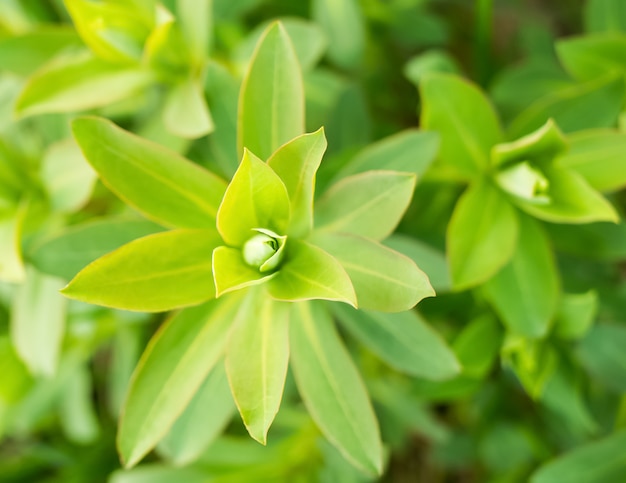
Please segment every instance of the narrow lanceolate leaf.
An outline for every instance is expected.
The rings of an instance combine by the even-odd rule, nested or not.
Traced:
[[[74,121],[72,125],[74,135],[86,158],[98,173],[106,185],[122,199],[151,219],[166,226],[186,228],[206,228],[214,226],[218,208],[227,185],[222,179],[175,153],[123,130],[107,120],[93,117],[83,117]]]
[[[316,230],[327,232],[340,232],[363,236],[377,240],[382,240],[392,233],[402,217],[410,202],[417,178],[413,174],[390,171],[370,171],[345,178],[333,185],[316,204],[315,211],[315,222]]]
[[[234,404],[223,364],[218,362],[211,371],[183,413],[176,421],[167,435],[158,446],[158,452],[178,466],[186,465],[196,460],[221,433],[236,412],[236,408]]]
[[[98,258],[110,252],[135,239],[162,231],[162,227],[152,222],[143,219],[129,220],[110,218],[104,218],[99,220],[72,226],[54,237],[46,239],[32,249],[28,256],[29,261],[39,270],[50,275],[70,280],[84,267]]]
[[[185,409],[222,354],[227,340],[227,335],[241,299],[232,293],[231,296],[211,301],[201,306],[184,310],[165,323],[153,338],[142,356],[133,376],[122,414],[117,440],[118,450],[126,467],[132,467],[162,439]]]
[[[249,151],[245,150],[241,163],[226,191],[220,206],[217,218],[217,227],[226,244],[241,246],[255,234],[254,229],[261,228],[270,230],[280,235],[285,235],[290,215],[289,197],[285,186],[278,175],[265,163]]]
[[[315,184],[315,175],[327,146],[323,128],[314,133],[301,135],[280,147],[268,160],[268,164],[282,180],[288,192],[291,209],[291,219],[287,234],[300,237],[305,235],[311,230],[313,223],[313,203]]]
[[[589,184],[595,189],[602,192],[613,191],[623,188],[626,184],[626,134],[616,131],[607,129],[605,130],[599,129],[597,130],[586,130],[570,135],[568,139],[570,148],[557,162],[560,166],[573,170],[584,177]]]
[[[129,310],[156,312],[198,304],[214,297],[215,293],[212,272],[211,255],[214,249],[223,242],[213,230],[187,230],[181,229],[147,236],[129,243],[109,254],[98,259],[83,269],[61,292],[68,297],[90,303]]]
[[[244,423],[251,436],[262,444],[266,444],[267,433],[279,409],[286,377],[289,355],[288,327],[289,315],[292,304],[276,301],[266,296],[266,291],[257,289],[250,291],[241,309],[238,322],[234,327],[230,337],[226,355],[226,368],[232,393]]]
[[[218,297],[228,292],[240,289],[261,283],[274,276],[273,274],[262,273],[246,264],[243,258],[241,250],[223,246],[219,246],[213,252],[212,257],[213,275],[215,283],[216,296]]]
[[[86,53],[82,53],[58,58],[30,77],[16,102],[15,109],[19,116],[58,112],[73,112],[105,106],[130,97],[138,93],[154,80],[152,75],[144,69],[113,64],[97,59]]]
[[[277,275],[268,282],[269,291],[271,296],[279,300],[292,301],[299,301],[315,299],[322,299],[340,301],[356,306],[357,302],[353,286],[347,273],[340,263],[333,257],[322,249],[303,241],[290,239],[287,246],[285,260],[278,270]]]
[[[416,173],[419,177],[425,172],[435,158],[439,149],[440,142],[438,133],[434,132],[422,131],[415,129],[408,129],[368,145],[343,167],[337,177],[343,177],[372,170],[389,170]]]
[[[439,334],[431,328],[413,311],[407,311],[395,314],[358,310],[344,305],[334,304],[333,311],[346,329],[392,367],[407,374],[431,380],[443,380],[448,379],[459,374],[461,368],[454,353]]]
[[[323,234],[313,238],[313,242],[329,253],[339,261],[350,277],[356,293],[358,306],[362,308],[386,312],[398,312],[407,310],[411,308],[424,298],[435,295],[428,278],[415,264],[411,259],[374,241],[357,236],[341,234]]]
[[[530,483],[557,483],[561,482],[576,483],[592,483],[610,481],[620,481],[626,478],[626,461],[624,457],[624,448],[626,444],[626,431],[622,430],[599,440],[582,445],[571,451],[545,464],[532,474]]]
[[[457,203],[447,230],[447,249],[452,279],[456,289],[463,289],[482,283],[491,277],[509,261],[514,252],[517,240],[518,222],[515,209],[501,192],[487,181],[481,181],[469,187]]]
[[[550,322],[555,312],[559,291],[558,274],[548,240],[537,221],[523,215],[520,219],[520,229],[518,246],[509,263],[485,285],[486,295],[505,324],[511,331],[526,337],[535,338],[542,337],[547,333]]]
[[[557,166],[548,166],[543,171],[548,182],[547,194],[550,202],[544,203],[537,203],[521,198],[513,197],[514,202],[523,210],[537,218],[550,222],[561,223],[587,223],[597,221],[607,221],[618,222],[619,216],[613,206],[598,192],[592,188],[580,174]]]
[[[65,285],[62,280],[42,274],[29,267],[25,282],[18,288],[11,312],[11,339],[18,354],[33,375],[53,376],[57,368],[65,326],[65,320],[66,300],[57,292]]]
[[[298,304],[293,312],[294,318],[290,325],[291,363],[299,392],[309,412],[324,435],[347,459],[368,473],[379,475],[382,471],[382,449],[377,421],[360,375],[339,337],[332,320],[324,304],[317,302]]]
[[[486,168],[488,164],[490,148],[502,140],[502,133],[496,113],[486,96],[475,86],[459,77],[443,74],[430,74],[424,77],[420,87],[423,105],[422,112],[422,127],[427,130],[439,131],[441,139],[440,159],[447,165],[456,169],[462,177],[472,177]]]
[[[241,156],[245,147],[266,161],[275,150],[285,143],[304,132],[304,99],[302,75],[297,57],[290,39],[285,29],[278,21],[269,26],[260,40],[242,84],[239,101],[238,130],[238,149]]]
[[[214,128],[213,121],[200,83],[193,78],[189,78],[172,87],[167,97],[163,115],[163,120],[168,131],[178,136],[185,138],[197,138],[210,133]]]

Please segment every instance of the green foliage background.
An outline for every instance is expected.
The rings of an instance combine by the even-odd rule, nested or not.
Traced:
[[[626,4],[620,0],[537,2],[517,0],[237,0],[48,0],[2,0],[0,8],[0,482],[205,482],[342,481],[601,482],[626,480],[626,341],[624,275],[626,252],[623,188],[626,184]],[[263,241],[261,261],[251,268],[246,244],[251,231]]]

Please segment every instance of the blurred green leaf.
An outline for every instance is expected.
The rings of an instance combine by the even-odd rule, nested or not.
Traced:
[[[597,380],[620,392],[626,392],[626,361],[623,356],[623,348],[626,341],[626,328],[620,325],[612,324],[600,324],[592,328],[578,346],[577,353],[582,364],[592,376],[594,380]]]
[[[93,392],[94,390],[92,376],[86,366],[82,365],[76,369],[67,382],[62,393],[60,404],[60,413],[61,423],[65,434],[72,442],[83,445],[95,443],[100,435],[100,425],[93,400]]]
[[[166,99],[163,116],[164,123],[169,132],[184,138],[197,138],[208,134],[214,130],[214,124],[203,91],[199,83],[191,77],[180,82],[172,87]]]
[[[438,333],[433,329],[414,311],[408,311],[392,314],[354,309],[348,306],[335,304],[333,308],[333,312],[345,328],[356,338],[392,367],[407,374],[431,380],[444,380],[452,378],[460,372],[460,367],[455,355]]]
[[[555,44],[559,59],[572,76],[582,81],[589,81],[601,77],[613,74],[626,74],[626,37],[613,34],[595,34],[561,40]]]
[[[563,294],[558,308],[556,314],[554,331],[557,336],[564,339],[579,339],[583,337],[593,325],[598,308],[598,293],[592,289],[586,292],[578,294]]]
[[[626,5],[620,0],[588,0],[585,5],[584,14],[583,18],[586,30],[590,32],[626,32]]]
[[[498,355],[503,338],[502,329],[492,315],[484,315],[476,318],[470,321],[458,334],[454,340],[453,347],[455,353],[462,367],[463,373],[475,377],[481,377],[485,375],[492,366]]]

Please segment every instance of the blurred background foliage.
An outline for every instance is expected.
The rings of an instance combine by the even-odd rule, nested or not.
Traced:
[[[225,388],[225,379],[214,375],[176,429],[140,467],[121,471],[115,448],[116,422],[130,375],[149,337],[164,319],[162,315],[134,314],[65,301],[56,292],[86,263],[136,237],[161,229],[139,217],[108,192],[86,166],[70,138],[68,122],[77,112],[94,112],[230,177],[237,165],[235,130],[239,84],[257,39],[268,21],[283,18],[304,70],[307,101],[307,132],[324,125],[329,147],[318,177],[320,191],[353,159],[369,162],[377,156],[406,156],[423,175],[395,242],[399,250],[404,236],[419,241],[421,251],[413,255],[430,277],[438,295],[419,304],[419,315],[448,340],[464,369],[460,375],[444,382],[401,374],[346,334],[346,342],[363,375],[376,408],[387,453],[387,470],[381,482],[601,482],[626,480],[626,422],[625,225],[602,222],[580,225],[545,224],[561,284],[548,337],[531,339],[514,334],[501,323],[482,285],[463,291],[452,290],[444,253],[446,229],[463,186],[435,165],[426,170],[437,153],[437,140],[423,134],[416,150],[389,136],[420,127],[421,100],[416,86],[430,72],[450,72],[469,78],[487,92],[502,118],[509,141],[554,118],[566,134],[596,127],[623,131],[625,54],[617,52],[609,77],[587,71],[578,75],[565,38],[603,36],[626,38],[626,5],[619,0],[310,0],[212,0],[212,27],[198,61],[180,59],[154,40],[152,58],[104,54],[78,32],[62,0],[3,0],[0,4],[0,458],[0,482],[99,482],[372,481],[350,466],[333,447],[324,441],[300,404],[291,377],[266,449],[248,438],[231,402],[212,405],[210,395]],[[192,114],[205,121],[199,132],[185,128],[188,111],[176,112],[170,106],[198,97],[207,107]],[[608,196],[620,214],[624,213],[624,195],[617,185]],[[616,159],[626,157],[626,143],[618,138],[611,148]],[[164,0],[164,6],[176,13],[180,2]],[[137,12],[151,2],[135,0]],[[145,33],[135,39],[141,47]]]

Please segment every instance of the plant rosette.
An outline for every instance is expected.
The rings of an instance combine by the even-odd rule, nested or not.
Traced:
[[[127,466],[133,465],[162,439],[215,365],[224,357],[232,393],[250,435],[265,444],[267,432],[280,406],[291,346],[294,374],[305,403],[324,434],[361,468],[377,474],[381,469],[382,454],[377,424],[365,388],[339,337],[327,306],[317,300],[343,303],[380,312],[407,311],[425,297],[435,295],[427,277],[411,259],[379,243],[393,231],[410,202],[415,184],[415,174],[392,171],[371,171],[346,177],[331,186],[313,207],[315,176],[327,144],[322,130],[296,137],[276,150],[265,163],[247,149],[229,185],[209,171],[157,145],[137,137],[100,118],[84,117],[73,122],[73,133],[88,160],[106,184],[125,201],[150,218],[174,229],[135,240],[87,265],[62,292],[70,298],[120,309],[157,312],[192,306],[171,318],[152,339],[135,372],[122,418],[119,436],[119,450]],[[323,392],[330,391],[333,407],[324,407]]]

